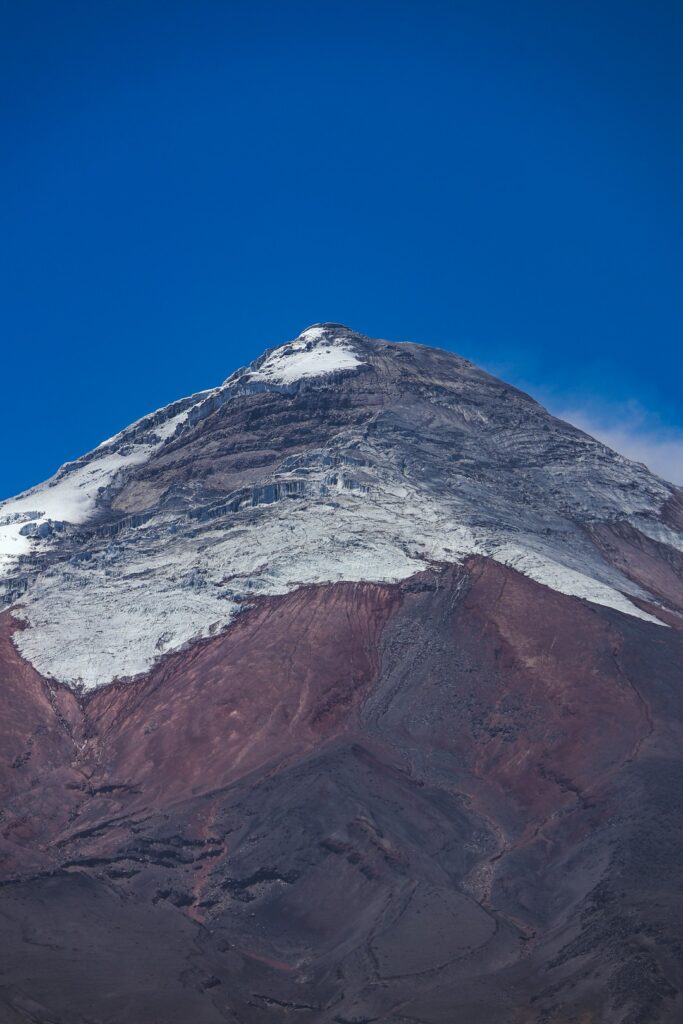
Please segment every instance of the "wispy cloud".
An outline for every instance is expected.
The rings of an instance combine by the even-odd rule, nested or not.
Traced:
[[[656,474],[679,485],[683,485],[683,430],[663,425],[658,417],[635,401],[617,404],[601,402],[595,399],[564,404],[556,395],[544,404],[557,416],[568,421],[632,460],[644,463]]]
[[[619,401],[594,392],[572,388],[569,381],[566,386],[548,387],[547,383],[538,382],[542,368],[534,362],[531,366],[520,366],[520,359],[484,359],[475,352],[471,358],[496,376],[511,383],[531,395],[555,416],[573,424],[631,460],[643,463],[653,472],[683,488],[683,426],[668,423],[637,399]]]

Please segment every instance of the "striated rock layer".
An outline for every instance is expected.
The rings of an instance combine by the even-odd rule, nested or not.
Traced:
[[[229,378],[225,385],[155,413],[0,510],[6,609],[0,616],[0,1020],[9,1024],[236,1024],[300,1021],[312,1024],[674,1024],[683,1018],[683,502],[681,492],[550,416],[529,398],[446,352],[365,339],[335,325],[320,325]]]

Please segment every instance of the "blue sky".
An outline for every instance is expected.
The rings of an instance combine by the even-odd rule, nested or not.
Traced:
[[[0,259],[0,436],[4,438],[0,496],[17,493],[148,411],[188,392],[215,385],[237,367],[316,321],[340,321],[371,335],[443,345],[493,369],[683,483],[682,325],[683,7],[675,3],[419,2],[191,2],[3,3],[0,37]]]

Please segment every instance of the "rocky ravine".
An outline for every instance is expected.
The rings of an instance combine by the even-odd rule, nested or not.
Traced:
[[[526,396],[445,351],[368,339],[335,325],[319,325],[232,375],[225,384],[154,413],[0,509],[0,579],[7,609],[0,615],[0,883],[0,1021],[51,1024],[266,1022],[422,1022],[426,1024],[653,1024],[683,1020],[683,910],[680,859],[683,837],[683,497],[680,491],[549,414]]]

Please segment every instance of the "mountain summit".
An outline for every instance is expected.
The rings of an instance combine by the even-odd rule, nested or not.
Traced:
[[[4,797],[0,844],[0,1010],[8,1022],[262,1024],[292,1020],[313,1024],[586,1024],[673,1024],[683,1017],[681,868],[683,764],[683,492],[549,413],[528,396],[445,350],[367,338],[339,324],[316,324],[207,391],[181,399],[145,417],[0,508],[0,782]]]
[[[626,565],[625,549],[636,540],[656,559],[657,544],[679,546],[680,491],[548,413],[533,400],[453,354],[416,345],[370,340],[338,324],[321,324],[232,374],[221,387],[179,401],[146,417],[61,470],[46,483],[0,506],[0,578],[9,602],[21,596],[21,614],[28,627],[16,638],[20,650],[45,676],[90,688],[147,671],[159,656],[224,629],[253,597],[286,593],[302,585],[346,581],[399,582],[436,563],[460,564],[468,554],[488,556],[558,591],[653,621],[667,621],[660,609],[679,610],[665,582]]]

